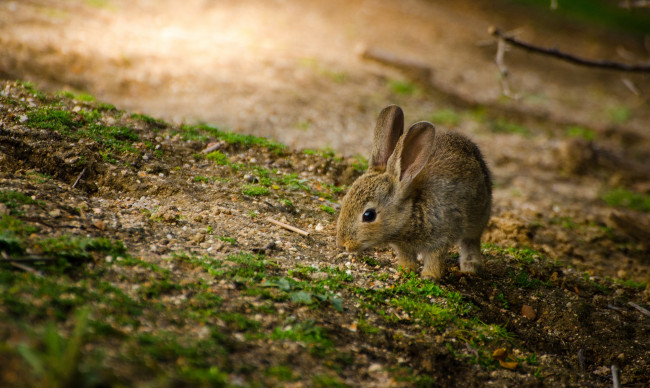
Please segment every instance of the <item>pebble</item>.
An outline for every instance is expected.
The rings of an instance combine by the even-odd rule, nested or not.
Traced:
[[[48,213],[48,214],[50,217],[57,218],[61,216],[61,211],[59,209],[55,209],[49,212]]]
[[[315,226],[315,230],[318,231],[322,231],[324,228],[322,224],[320,223],[319,223]]]
[[[532,306],[527,305],[523,305],[521,310],[521,314],[525,317],[531,320],[535,320],[536,318],[536,313]]]
[[[0,203],[0,216],[9,214],[9,209],[4,203]]]

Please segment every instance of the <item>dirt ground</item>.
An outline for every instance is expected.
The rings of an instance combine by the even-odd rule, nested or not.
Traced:
[[[143,304],[158,302],[176,306],[160,312],[153,307],[134,330],[109,321],[112,331],[89,340],[84,355],[128,341],[131,334],[170,332],[189,343],[201,337],[199,327],[219,327],[228,356],[207,359],[227,375],[217,385],[471,386],[611,386],[611,364],[620,367],[623,386],[643,386],[650,378],[650,318],[634,305],[648,307],[650,272],[648,196],[650,192],[649,76],[582,69],[511,49],[505,56],[516,100],[503,97],[494,58],[496,46],[486,32],[489,25],[516,30],[521,38],[547,46],[556,45],[587,57],[643,62],[650,54],[641,39],[568,23],[505,2],[487,6],[469,2],[397,1],[195,1],[185,2],[113,1],[63,2],[38,0],[0,3],[0,75],[35,82],[37,89],[10,81],[2,82],[0,129],[0,190],[21,193],[42,204],[23,203],[17,210],[5,203],[4,214],[40,228],[24,241],[27,254],[39,254],[38,237],[64,235],[106,237],[124,242],[130,255],[141,260],[133,267],[111,266],[105,257],[94,258],[88,270]],[[397,303],[401,295],[383,296],[416,280],[394,269],[391,251],[381,250],[364,257],[343,254],[333,246],[337,204],[348,185],[362,172],[355,154],[368,155],[372,125],[380,108],[392,102],[402,105],[409,122],[424,119],[468,135],[482,148],[495,179],[493,218],[483,239],[487,270],[481,277],[458,276],[453,252],[448,261],[453,270],[438,284],[445,293],[457,293],[469,307],[444,327]],[[189,384],[194,381],[185,375],[183,360],[194,360],[188,353],[160,359],[125,347],[117,354],[106,351],[98,385]],[[39,311],[21,314],[15,301],[3,298],[1,334],[7,345],[0,354],[12,361],[2,368],[2,379],[12,385],[36,385],[40,380],[21,381],[19,372],[28,368],[13,349],[25,341],[38,343],[23,326],[57,321],[63,333],[70,332],[74,319],[57,315],[35,295],[18,294]],[[173,314],[190,310],[191,285],[204,280],[221,299],[220,311],[244,315],[246,324],[229,322],[224,316],[174,319]],[[416,80],[396,67],[363,59],[361,52],[370,48],[431,67],[431,80]],[[285,150],[220,137],[208,130],[195,134],[180,123],[208,123],[233,132],[268,137],[291,147]],[[298,293],[265,282],[286,278],[292,285],[334,280],[320,303],[291,300]],[[327,344],[300,338],[255,337],[252,331],[284,333],[308,322],[326,334]],[[242,268],[242,253],[264,255],[264,277],[227,274]],[[156,284],[164,279],[181,287],[142,297],[130,284]],[[306,238],[268,224],[266,217],[275,217],[312,233]],[[480,323],[504,328],[509,334],[497,340],[476,334]],[[62,110],[72,134],[38,114]],[[220,261],[220,276],[180,254]],[[130,129],[107,140],[90,132],[97,127]],[[225,160],[211,160],[200,153],[212,141]],[[20,281],[2,279],[4,295],[14,295]],[[91,277],[75,271],[64,276],[74,285]],[[264,195],[245,194],[247,184],[268,190]],[[290,364],[293,377],[285,380],[276,371]],[[262,284],[278,294],[254,294]],[[494,354],[502,346],[508,350],[506,362]],[[38,89],[73,93],[44,96]],[[161,268],[149,279],[143,268]],[[89,102],[80,92],[88,93],[101,102]],[[3,264],[4,273],[23,273]],[[111,311],[101,304],[95,314]],[[625,198],[614,204],[615,192]],[[625,85],[634,84],[637,96]]]

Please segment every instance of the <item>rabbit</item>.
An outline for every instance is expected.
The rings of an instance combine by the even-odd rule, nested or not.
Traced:
[[[418,271],[418,255],[423,261],[422,277],[440,279],[445,273],[445,259],[448,249],[457,241],[460,249],[460,271],[466,273],[475,273],[482,268],[482,256],[480,248],[480,237],[490,218],[492,198],[492,184],[491,175],[478,147],[466,137],[454,132],[438,133],[430,122],[417,122],[404,132],[404,116],[400,107],[392,104],[381,111],[375,129],[372,149],[367,171],[355,181],[344,196],[337,224],[337,245],[349,251],[360,251],[387,244],[396,251],[398,264],[408,271]]]

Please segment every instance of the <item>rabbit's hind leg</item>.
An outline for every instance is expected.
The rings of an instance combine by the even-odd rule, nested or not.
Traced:
[[[482,260],[483,262],[480,246],[480,238],[464,238],[459,241],[460,255],[460,271],[466,273],[476,273],[480,271],[483,265]]]

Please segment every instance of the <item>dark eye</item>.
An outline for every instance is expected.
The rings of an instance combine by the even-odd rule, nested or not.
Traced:
[[[377,216],[375,209],[369,209],[365,211],[362,216],[362,221],[365,222],[373,222],[376,218],[376,214]]]

